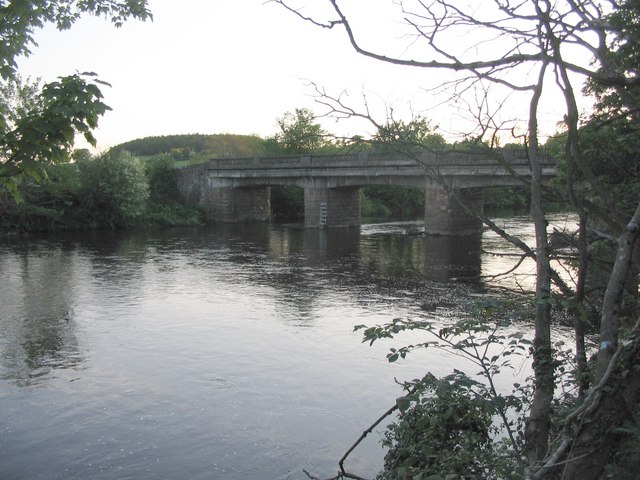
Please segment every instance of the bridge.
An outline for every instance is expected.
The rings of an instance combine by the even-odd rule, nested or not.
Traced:
[[[500,149],[490,151],[474,152],[452,151],[422,152],[412,155],[371,153],[214,159],[204,163],[179,169],[178,180],[179,190],[188,202],[204,209],[209,222],[239,222],[268,221],[270,217],[270,186],[292,185],[304,188],[305,227],[316,228],[347,227],[360,225],[360,188],[372,185],[398,185],[425,190],[425,232],[429,234],[452,235],[477,235],[481,230],[481,222],[472,213],[482,213],[484,189],[497,187],[521,185],[530,178],[531,172],[525,149]],[[542,155],[543,179],[550,179],[556,172],[554,160],[546,155]]]

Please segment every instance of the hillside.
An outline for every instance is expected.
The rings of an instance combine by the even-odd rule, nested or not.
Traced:
[[[225,158],[232,157],[247,157],[264,154],[264,139],[254,135],[218,134],[207,135],[201,134],[184,134],[180,135],[153,136],[132,140],[113,147],[113,150],[126,150],[137,156],[151,156],[164,153],[171,154],[177,159],[187,158],[191,155],[204,153],[211,157]]]

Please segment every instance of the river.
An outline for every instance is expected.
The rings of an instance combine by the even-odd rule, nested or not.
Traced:
[[[403,393],[394,380],[412,379],[430,371],[439,376],[465,366],[460,359],[434,351],[415,353],[402,362],[388,363],[384,357],[390,346],[409,343],[411,336],[370,346],[361,342],[361,332],[353,332],[354,325],[383,323],[397,317],[428,317],[442,322],[461,316],[463,303],[485,293],[490,285],[480,276],[498,274],[516,261],[489,253],[511,249],[489,231],[478,240],[409,236],[404,231],[416,223],[364,224],[360,229],[308,230],[293,226],[241,225],[135,232],[100,232],[5,238],[0,243],[0,272],[4,283],[0,292],[0,478],[4,480],[135,479],[214,479],[245,480],[304,479],[303,468],[322,478],[335,475],[338,459],[368,426]],[[349,470],[374,478],[382,463],[379,427],[347,461]],[[531,239],[531,226],[526,216],[495,219]],[[517,285],[531,286],[531,264],[520,267]],[[573,226],[573,219],[558,214],[553,224]],[[515,285],[513,277],[491,281]]]

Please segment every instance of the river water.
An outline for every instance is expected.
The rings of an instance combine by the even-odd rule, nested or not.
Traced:
[[[510,249],[490,231],[477,240],[407,236],[404,231],[416,223],[364,224],[360,229],[306,230],[293,226],[247,225],[137,232],[106,232],[7,238],[0,243],[0,273],[4,282],[0,294],[0,478],[4,480],[133,479],[304,479],[303,468],[322,478],[335,475],[337,461],[361,433],[403,393],[395,381],[420,377],[428,370],[439,376],[465,366],[460,359],[437,352],[420,352],[392,365],[384,357],[389,348],[414,341],[410,336],[369,346],[353,328],[357,324],[373,325],[399,317],[425,317],[444,322],[461,315],[463,303],[486,292],[489,284],[479,276],[497,274],[516,261],[487,253]],[[373,478],[383,462],[379,427],[347,461],[347,469]],[[495,220],[531,239],[531,227],[526,216]],[[491,280],[530,287],[531,264],[520,267],[517,278]],[[557,216],[555,224],[573,226],[571,217]]]

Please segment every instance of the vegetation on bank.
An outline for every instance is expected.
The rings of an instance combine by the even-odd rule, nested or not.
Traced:
[[[75,152],[74,162],[48,166],[46,170],[48,180],[38,184],[27,181],[19,186],[20,202],[16,203],[7,192],[0,192],[0,228],[5,231],[39,231],[78,230],[156,225],[195,225],[203,223],[202,212],[179,201],[176,182],[176,172],[171,157],[159,157],[149,162],[145,162],[125,151],[110,152],[93,157],[87,150]]]
[[[450,148],[441,136],[434,132],[428,121],[420,117],[409,123],[392,122],[371,140],[348,144],[322,129],[310,110],[299,109],[278,119],[280,132],[266,139],[249,135],[176,135],[149,137],[126,142],[101,155],[93,156],[87,151],[77,151],[66,161],[46,166],[42,173],[43,181],[35,182],[27,178],[17,185],[15,192],[0,192],[0,229],[6,231],[39,231],[74,230],[159,225],[191,225],[203,223],[203,214],[193,207],[186,205],[177,189],[175,168],[208,161],[213,158],[227,158],[260,155],[288,155],[351,152],[355,149],[374,152],[384,152],[391,137],[418,144],[423,148]],[[424,216],[424,191],[398,186],[370,186],[362,189],[362,217],[370,219],[418,219]],[[300,222],[304,217],[304,193],[302,188],[275,185],[271,190],[272,217],[275,222]],[[487,190],[485,194],[485,208],[520,209],[527,206],[526,190],[514,188]],[[16,192],[21,201],[15,202]]]

